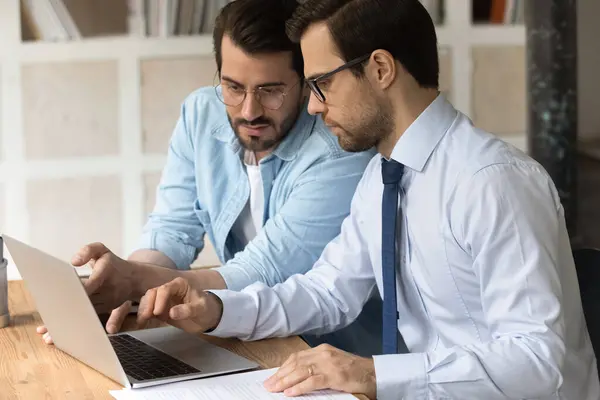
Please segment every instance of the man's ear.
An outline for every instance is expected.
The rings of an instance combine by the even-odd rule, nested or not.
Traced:
[[[369,76],[372,83],[376,85],[382,90],[387,89],[394,81],[398,72],[396,62],[393,56],[387,51],[378,49],[373,52],[371,56],[370,61],[366,69],[366,72]]]

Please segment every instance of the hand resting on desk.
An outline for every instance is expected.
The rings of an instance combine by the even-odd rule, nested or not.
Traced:
[[[283,392],[287,395],[296,396],[322,389],[333,389],[350,393],[361,393],[375,399],[376,389],[374,362],[372,358],[363,358],[343,351],[328,345],[322,345],[315,348],[294,354],[285,362],[278,372],[265,382],[266,389],[272,392]],[[193,334],[202,333],[217,327],[223,314],[223,305],[220,299],[212,293],[197,289],[185,279],[177,278],[170,282],[146,292],[140,303],[138,314],[138,323],[142,324],[153,318],[155,318]]]

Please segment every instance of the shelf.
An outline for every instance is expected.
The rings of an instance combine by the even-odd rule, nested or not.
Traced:
[[[112,36],[58,42],[28,41],[18,44],[15,49],[20,60],[27,63],[38,62],[92,60],[112,59],[130,56],[140,58],[146,58],[193,55],[211,55],[213,50],[212,35],[207,34],[192,36],[176,36],[165,38],[158,37]],[[517,25],[475,25],[457,28],[449,26],[440,26],[436,28],[439,46],[451,48],[459,42],[465,42],[469,45],[502,45],[506,46],[515,45],[524,45],[526,41],[525,34],[525,27]]]
[[[199,35],[197,36],[180,36],[165,38],[122,36],[86,39],[78,41],[52,42],[26,42],[17,47],[18,56],[21,61],[26,63],[37,62],[95,60],[112,59],[131,56],[139,58],[150,58],[174,56],[199,55],[211,55],[213,50],[212,35]]]
[[[525,45],[526,39],[526,34],[525,27],[521,25],[499,25],[483,24],[481,25],[474,25],[463,27],[442,26],[436,27],[436,31],[439,45],[443,47],[451,47],[459,43],[469,46],[490,45],[490,46],[501,45],[509,46],[514,45],[520,46]]]
[[[484,24],[482,25],[473,25],[470,27],[468,36],[472,45],[525,45],[526,41],[526,30],[524,25],[502,25]]]

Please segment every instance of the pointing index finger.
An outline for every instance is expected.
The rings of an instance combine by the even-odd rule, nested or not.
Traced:
[[[156,292],[156,296],[154,308],[154,315],[159,315],[168,314],[169,308],[173,305],[182,303],[187,291],[187,284],[185,280],[181,278],[177,278],[159,287]]]

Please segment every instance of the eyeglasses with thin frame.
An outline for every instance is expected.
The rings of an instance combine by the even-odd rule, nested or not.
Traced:
[[[337,68],[331,71],[311,79],[306,79],[306,84],[315,95],[320,102],[324,103],[326,99],[322,89],[319,87],[319,83],[328,78],[346,69],[350,68],[363,62],[368,59],[371,55],[371,53],[362,56],[349,61]]]
[[[226,81],[218,83],[215,87],[215,91],[219,100],[229,107],[236,107],[242,104],[245,100],[248,93],[253,94],[258,102],[265,108],[271,110],[278,110],[283,104],[286,97],[295,86],[303,80],[300,80],[287,89],[277,86],[255,87],[257,88],[249,90],[235,83]]]

